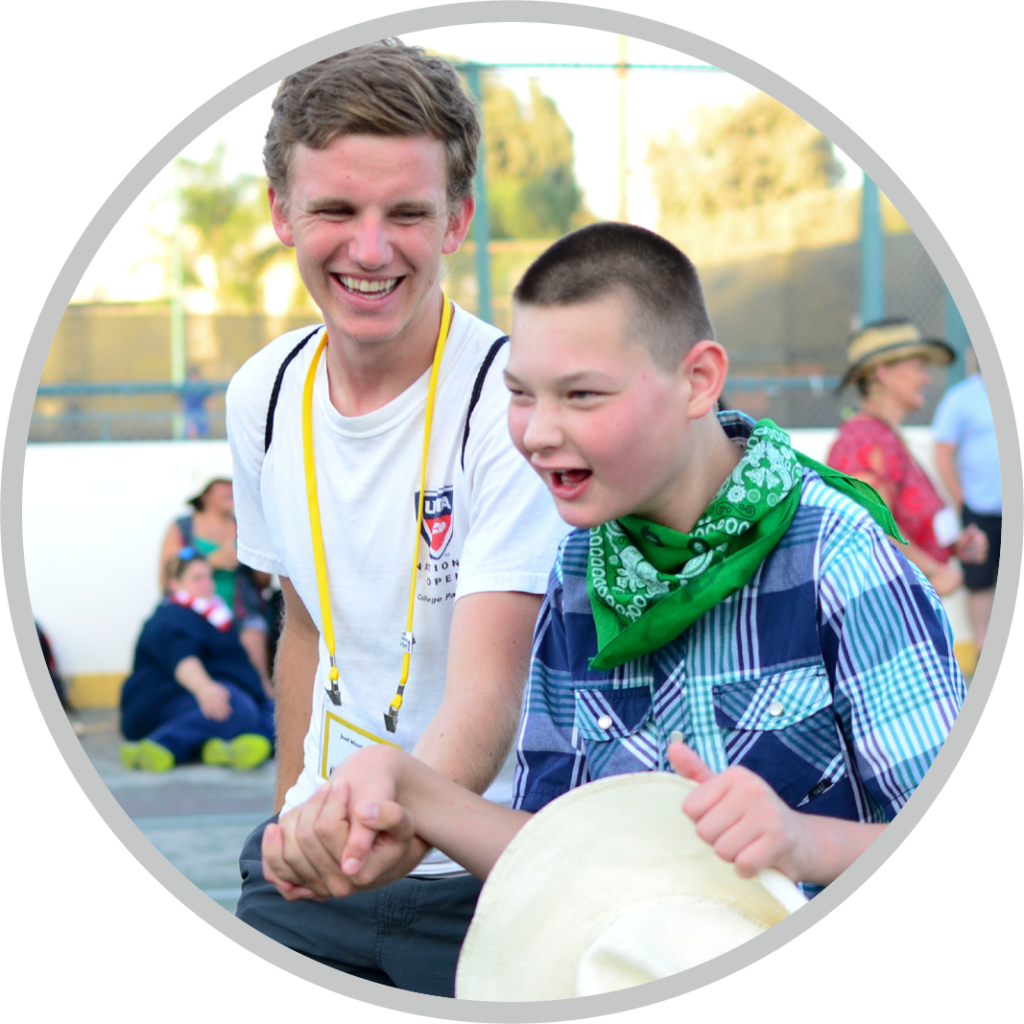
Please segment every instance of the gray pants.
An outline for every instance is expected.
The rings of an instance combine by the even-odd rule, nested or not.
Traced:
[[[261,837],[268,822],[258,827],[247,839],[240,856],[242,890],[236,912],[238,918],[269,937],[327,966],[380,984],[438,996],[454,997],[455,971],[461,946],[471,920],[482,883],[469,874],[435,879],[406,878],[382,888],[343,899],[285,901],[262,875]]]

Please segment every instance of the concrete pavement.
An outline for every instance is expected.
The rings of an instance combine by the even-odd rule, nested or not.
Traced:
[[[152,844],[187,878],[225,908],[234,911],[239,891],[238,855],[245,837],[272,813],[275,767],[272,761],[248,772],[202,765],[181,765],[162,775],[123,768],[119,759],[120,736],[116,710],[96,709],[70,713],[83,748],[112,794]]]

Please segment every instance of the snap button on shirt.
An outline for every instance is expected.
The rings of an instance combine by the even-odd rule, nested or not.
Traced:
[[[774,700],[770,704],[768,709],[770,716],[777,717],[782,715],[784,710],[783,705],[778,700]]]
[[[606,731],[610,729],[613,723],[612,719],[609,715],[605,714],[598,719],[597,724],[600,729]]]

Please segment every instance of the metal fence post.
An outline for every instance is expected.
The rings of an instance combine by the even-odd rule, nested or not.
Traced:
[[[956,356],[947,371],[947,384],[951,385],[963,379],[965,375],[965,353],[970,344],[970,340],[965,326],[955,301],[946,287],[945,292],[945,330],[946,338],[955,350]]]
[[[876,183],[865,173],[863,177],[862,196],[862,214],[860,248],[861,293],[860,310],[861,326],[880,320],[885,317],[885,268],[884,237],[882,229],[879,190]]]
[[[619,83],[619,117],[618,130],[619,134],[618,167],[618,221],[628,223],[628,163],[627,140],[627,37],[619,34],[619,61],[617,72]]]
[[[173,166],[174,181],[175,223],[171,257],[170,308],[170,381],[179,387],[185,382],[187,373],[187,349],[184,300],[184,271],[181,238],[181,175],[179,162],[175,160]],[[186,435],[183,413],[179,410],[174,416],[172,430],[173,439],[184,439]]]
[[[480,65],[470,61],[464,67],[468,85],[479,112],[481,131],[475,186],[476,209],[474,218],[475,258],[478,297],[477,316],[486,323],[492,323],[492,307],[489,244],[489,219],[485,162],[486,158],[486,148],[484,135],[483,98]]]

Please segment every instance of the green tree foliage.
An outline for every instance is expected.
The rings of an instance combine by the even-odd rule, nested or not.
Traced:
[[[266,179],[256,175],[241,174],[228,181],[223,170],[224,147],[219,145],[207,162],[197,162],[179,158],[177,165],[182,254],[185,287],[196,287],[205,284],[200,262],[207,257],[216,269],[216,300],[221,309],[256,309],[261,301],[261,278],[270,263],[282,255],[282,248],[274,239],[266,195]]]
[[[485,79],[482,109],[486,149],[485,165],[491,237],[497,239],[525,238],[530,239],[556,238],[593,218],[584,207],[582,191],[577,184],[574,171],[573,135],[552,99],[544,94],[536,81],[531,81],[529,103],[525,110],[512,89],[492,79]]]
[[[663,142],[651,141],[647,157],[663,222],[695,214],[710,216],[727,209],[739,209],[789,197],[802,191],[828,188],[838,181],[843,169],[834,156],[832,143],[799,115],[765,93],[757,93],[739,107],[699,108],[691,119],[689,138],[674,130]]]

